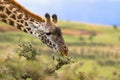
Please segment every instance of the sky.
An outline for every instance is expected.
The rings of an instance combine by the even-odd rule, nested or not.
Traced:
[[[120,26],[120,0],[17,0],[17,1],[31,11],[39,15],[44,17],[45,12],[46,13],[50,13],[50,15],[54,14],[55,12],[58,16],[59,20],[75,21],[79,22],[88,23],[96,24],[111,25],[115,25]]]

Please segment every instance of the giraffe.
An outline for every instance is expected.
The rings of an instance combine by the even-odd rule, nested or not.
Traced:
[[[61,55],[63,56],[67,56],[69,52],[68,47],[66,44],[62,35],[62,31],[61,30],[58,26],[57,21],[58,23],[57,15],[55,14],[52,15],[52,20],[49,14],[47,13],[45,14],[45,18],[42,18],[42,17],[35,14],[31,12],[18,3],[14,0],[0,0],[0,21],[8,24],[12,26],[16,27],[22,31],[26,33],[32,34],[34,36],[41,40],[41,42],[51,48],[56,51]]]

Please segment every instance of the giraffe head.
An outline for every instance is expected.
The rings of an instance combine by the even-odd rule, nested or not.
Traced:
[[[49,14],[47,12],[45,15],[45,19],[46,18],[44,22],[40,23],[38,23],[30,22],[29,25],[31,26],[33,34],[32,32],[32,34],[41,39],[41,41],[49,47],[55,50],[62,55],[68,55],[68,48],[65,42],[64,41],[61,30],[58,26],[57,23],[57,15],[55,14],[52,15],[52,21]]]

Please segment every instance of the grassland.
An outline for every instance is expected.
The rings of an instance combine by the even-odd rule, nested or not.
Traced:
[[[28,34],[22,32],[5,24],[1,23],[0,24],[0,29],[2,29],[0,33],[0,80],[23,80],[23,77],[27,76],[29,77],[25,80],[120,80],[120,28],[115,28],[111,26],[97,25],[81,23],[73,22],[60,21],[59,24],[62,29],[64,38],[68,45],[70,50],[70,55],[75,61],[75,63],[71,63],[66,65],[64,65],[59,69],[54,72],[56,73],[52,73],[50,70],[56,66],[57,61],[52,59],[52,55],[54,55],[58,57],[58,55],[50,49],[48,48],[40,42],[40,40]],[[20,58],[18,53],[17,51],[19,48],[18,44],[21,42],[28,43],[30,42],[38,51],[41,55],[36,57],[36,61],[30,60],[26,60],[24,57]]]

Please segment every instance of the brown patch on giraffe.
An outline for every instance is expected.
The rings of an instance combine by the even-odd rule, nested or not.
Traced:
[[[10,19],[9,20],[9,24],[13,26],[14,26],[14,21]]]
[[[16,16],[13,14],[11,17],[11,18],[16,19]]]
[[[20,20],[21,23],[24,23],[24,20]]]
[[[34,34],[32,33],[34,32],[30,31],[31,34]]]
[[[29,31],[31,31],[31,28],[25,28]]]
[[[26,25],[25,24],[24,20],[22,24],[25,26],[28,26]],[[22,20],[21,19],[21,21],[22,21]]]
[[[15,14],[19,13],[15,10],[15,11],[12,12]]]
[[[49,40],[49,42],[47,42],[47,46],[50,46],[48,47],[53,48],[52,44]]]
[[[0,20],[4,22],[7,23],[7,20],[5,19]]]
[[[0,6],[0,10],[3,11],[4,11],[4,6]]]
[[[41,33],[40,35],[37,36],[41,37]]]
[[[45,37],[43,34],[41,37],[41,40],[44,44],[46,42]]]
[[[47,38],[45,34],[44,36],[45,40]]]
[[[27,30],[26,29],[22,30],[27,33]]]
[[[54,47],[57,45],[53,44]]]
[[[19,19],[22,19],[22,16],[24,15],[20,14],[16,17]]]
[[[52,44],[49,40],[48,45],[52,45]]]
[[[20,22],[20,20],[15,21],[18,22]]]
[[[47,47],[48,46],[51,48],[53,48],[52,44],[49,40],[47,43]]]
[[[49,43],[50,42],[49,39],[46,38],[46,42]]]
[[[2,18],[6,18],[8,17],[4,14],[0,14],[0,17]]]
[[[22,29],[23,25],[19,24],[17,24],[17,27],[18,29]]]
[[[28,23],[27,22],[23,23],[26,25],[24,26],[28,26]],[[31,29],[31,28],[30,27],[30,29]]]
[[[5,13],[7,13],[9,16],[12,12],[7,8],[6,8]]]

